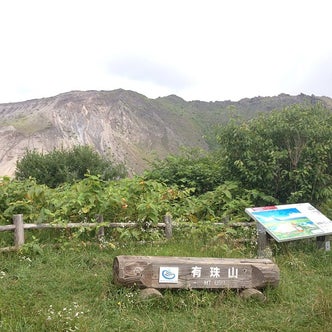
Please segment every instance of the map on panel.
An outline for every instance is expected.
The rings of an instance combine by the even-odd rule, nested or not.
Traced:
[[[321,236],[332,234],[332,221],[310,204],[308,203],[301,203],[299,204],[278,205],[272,206],[258,207],[245,209],[245,212],[255,220],[261,224],[266,230],[276,241],[280,242],[305,238]]]

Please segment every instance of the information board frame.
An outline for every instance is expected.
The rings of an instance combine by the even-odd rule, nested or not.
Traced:
[[[327,236],[332,234],[332,221],[309,203],[296,203],[298,204],[275,205],[262,207],[246,208],[245,212],[258,223],[263,226],[267,233],[273,237],[278,242],[283,242],[315,237]]]

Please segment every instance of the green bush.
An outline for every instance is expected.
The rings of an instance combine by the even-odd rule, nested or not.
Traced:
[[[51,152],[45,154],[40,152],[27,150],[24,156],[17,162],[15,175],[17,179],[22,180],[32,177],[36,180],[38,184],[45,184],[53,189],[63,183],[71,183],[84,178],[86,174],[96,175],[100,175],[103,180],[110,180],[126,176],[126,171],[123,164],[115,164],[111,161],[101,156],[89,146],[76,146],[69,150],[61,149],[55,149]]]
[[[221,172],[220,161],[216,159],[216,155],[211,154],[201,150],[193,149],[184,149],[181,155],[170,155],[163,160],[157,160],[151,163],[151,169],[144,173],[144,178],[162,182],[170,186],[176,185],[180,188],[191,188],[196,196],[215,189],[219,185],[223,183],[224,179]]]

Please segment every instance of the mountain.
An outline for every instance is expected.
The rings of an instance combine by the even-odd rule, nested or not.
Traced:
[[[209,150],[215,144],[213,130],[216,125],[223,123],[233,116],[240,116],[244,118],[251,118],[260,113],[283,108],[292,104],[321,102],[332,109],[332,100],[327,97],[319,97],[303,95],[293,96],[283,94],[273,97],[264,97],[246,98],[237,102],[229,101],[204,102],[200,101],[186,101],[179,97],[174,95],[152,99],[133,91],[119,89],[111,91],[72,91],[52,97],[13,103],[0,104],[0,175],[14,175],[16,162],[26,151],[35,149],[46,153],[56,148],[69,148],[75,145],[89,145],[94,147],[99,153],[104,154],[119,162],[124,162],[131,174],[139,173],[147,167],[148,162],[157,157],[162,158],[169,154],[178,152],[181,147],[197,147]]]

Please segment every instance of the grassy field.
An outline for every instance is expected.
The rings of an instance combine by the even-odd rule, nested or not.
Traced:
[[[275,249],[274,259],[281,271],[281,282],[277,288],[264,290],[267,299],[264,303],[254,299],[244,300],[234,291],[183,290],[163,292],[164,297],[141,300],[137,289],[117,287],[112,282],[112,264],[114,256],[123,254],[136,255],[158,255],[255,258],[255,248],[246,248],[238,245],[234,247],[213,241],[204,241],[194,237],[190,239],[175,238],[167,242],[151,243],[118,244],[114,247],[74,240],[70,243],[65,242],[57,246],[35,244],[26,246],[21,252],[0,253],[0,331],[138,331],[306,331],[331,331],[332,321],[332,253],[317,250],[312,242],[296,242],[292,245],[283,245]]]

